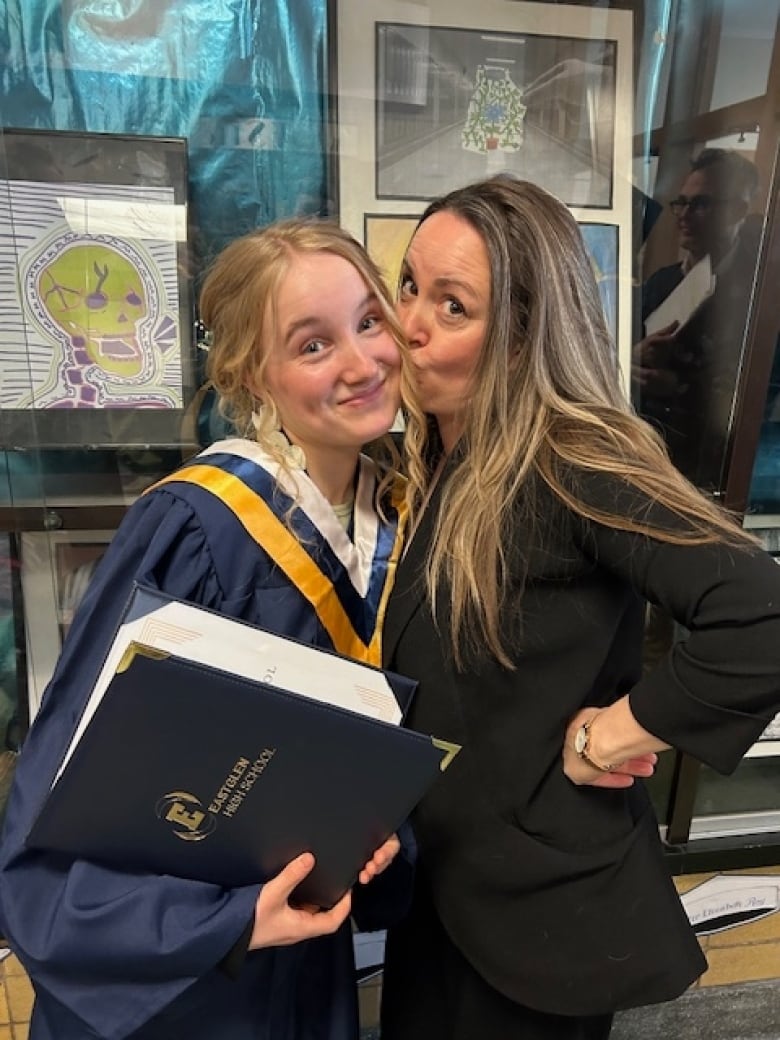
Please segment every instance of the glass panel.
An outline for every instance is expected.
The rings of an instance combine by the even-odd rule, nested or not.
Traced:
[[[662,433],[676,466],[697,486],[720,495],[726,484],[725,462],[732,432],[733,410],[765,216],[759,202],[759,171],[748,151],[714,147],[697,147],[681,162],[679,156],[660,154],[656,181],[658,198],[645,202],[645,224],[652,222],[640,265],[641,284],[639,338],[632,350],[632,395],[636,410]]]
[[[639,71],[645,73],[637,89],[637,122],[644,120],[644,137],[636,136],[637,151],[645,154],[635,160],[634,175],[640,198],[641,227],[635,227],[638,291],[632,359],[632,397],[637,410],[661,432],[678,467],[697,485],[719,496],[726,488],[726,463],[733,434],[734,404],[741,371],[744,335],[752,301],[758,253],[764,228],[765,206],[775,142],[771,125],[761,127],[780,3],[776,0],[760,5],[727,0],[703,4],[682,0],[677,5],[660,5],[647,17]]]
[[[13,608],[25,624],[11,687],[29,682],[33,706],[50,671],[73,600],[113,528],[115,513],[194,451],[228,432],[204,383],[207,338],[194,310],[198,286],[209,260],[236,235],[293,212],[338,216],[392,275],[414,223],[430,197],[468,179],[505,171],[537,181],[562,196],[580,224],[596,270],[622,370],[638,410],[660,428],[679,467],[703,489],[722,493],[744,342],[777,132],[765,95],[780,79],[771,69],[780,0],[658,0],[556,4],[498,0],[431,0],[421,5],[392,0],[232,1],[219,17],[197,0],[141,5],[136,18],[41,0],[14,0],[8,48],[0,73],[4,127],[0,144],[0,511],[14,534],[3,550],[20,585]],[[751,494],[751,511],[780,516],[780,374],[772,373]],[[761,757],[741,766],[736,809],[749,812],[753,782],[756,806],[767,810],[760,783],[774,760]],[[731,811],[706,771],[697,812],[714,817]],[[659,818],[666,816],[671,755],[650,785]],[[673,634],[665,629],[653,650],[663,652]],[[73,508],[92,511],[70,528]]]
[[[722,0],[722,10],[719,40],[710,102],[702,107],[702,111],[712,111],[766,93],[779,7],[776,0],[762,0],[761,4],[752,0]]]
[[[776,344],[759,437],[759,442],[754,464],[749,494],[748,509],[750,525],[759,527],[767,548],[774,552],[780,552],[780,528],[768,529],[763,527],[767,521],[758,514],[773,514],[780,522],[780,337]]]
[[[780,830],[780,745],[773,755],[745,758],[732,776],[724,777],[705,767],[701,768],[694,809],[694,821],[691,832],[692,838],[706,838],[727,835],[766,833]]]
[[[0,821],[2,821],[15,763],[15,757],[27,728],[27,698],[25,638],[20,590],[20,567],[14,535],[0,533]]]

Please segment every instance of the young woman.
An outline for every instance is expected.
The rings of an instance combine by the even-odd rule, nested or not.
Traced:
[[[361,446],[386,434],[398,409],[403,340],[382,280],[360,245],[332,225],[294,220],[253,233],[226,247],[202,286],[201,315],[213,338],[209,359],[209,375],[241,437],[216,443],[142,496],[130,509],[85,595],[19,761],[0,858],[0,902],[3,932],[32,979],[36,994],[30,1040],[83,1040],[87,1037],[148,1040],[356,1040],[358,1031],[349,910],[364,927],[380,927],[406,907],[411,869],[403,853],[384,875],[323,913],[290,905],[289,896],[314,863],[305,853],[269,882],[235,890],[175,878],[129,873],[25,849],[25,837],[46,793],[99,669],[134,580],[303,641],[377,664],[380,659],[380,627],[404,525],[403,487],[361,452]],[[389,865],[400,845],[392,837],[365,866],[359,878],[364,885]],[[127,749],[144,769],[143,747]]]
[[[679,994],[707,967],[664,865],[655,817],[639,778],[652,773],[657,753],[671,744],[729,773],[780,707],[780,568],[678,475],[656,435],[625,403],[593,273],[576,223],[563,204],[535,185],[501,176],[454,192],[428,207],[412,239],[401,274],[398,306],[428,423],[410,416],[407,433],[413,514],[412,528],[387,613],[384,636],[385,663],[420,681],[408,724],[422,732],[444,732],[464,749],[413,815],[419,852],[412,914],[389,934],[384,987],[382,1040],[600,1040],[608,1035],[614,1010],[669,999]],[[667,609],[691,634],[644,678],[640,658],[645,599]]]

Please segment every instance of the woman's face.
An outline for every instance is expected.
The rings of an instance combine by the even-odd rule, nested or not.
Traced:
[[[379,302],[350,262],[330,253],[297,255],[278,288],[275,319],[266,318],[262,341],[271,348],[263,376],[264,387],[275,403],[283,429],[292,442],[302,447],[308,459],[336,450],[358,451],[363,444],[386,433],[392,424],[399,404],[400,352],[386,324]]]
[[[407,251],[401,273],[398,314],[409,341],[423,408],[437,419],[446,449],[450,449],[460,433],[460,415],[470,393],[477,364],[485,339],[491,296],[490,268],[486,246],[480,234],[465,220],[453,212],[439,211],[424,221],[415,233]]]

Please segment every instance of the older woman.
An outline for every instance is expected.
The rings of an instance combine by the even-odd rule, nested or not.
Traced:
[[[679,475],[654,432],[631,413],[619,386],[615,349],[606,327],[595,280],[576,222],[562,203],[534,184],[501,177],[465,187],[429,205],[412,239],[401,274],[398,313],[407,336],[427,423],[410,417],[407,434],[414,530],[400,565],[385,624],[385,662],[420,681],[408,724],[422,732],[444,732],[464,748],[413,816],[420,854],[412,914],[389,935],[384,990],[382,1040],[599,1040],[608,1036],[614,1010],[669,999],[680,993],[707,967],[663,861],[656,821],[640,778],[652,773],[657,753],[672,744],[725,772],[731,771],[780,706],[780,568]],[[661,605],[691,632],[650,674],[642,676],[640,657],[645,599]]]

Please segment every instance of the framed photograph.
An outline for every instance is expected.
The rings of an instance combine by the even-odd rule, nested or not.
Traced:
[[[193,321],[187,242],[187,143],[182,139],[9,129],[0,136],[0,447],[178,445],[181,439],[181,421],[194,389]]]
[[[394,250],[407,222],[421,213],[430,199],[464,184],[504,171],[542,185],[563,200],[583,227],[590,250],[615,263],[601,289],[615,331],[624,380],[630,371],[632,163],[632,12],[516,0],[430,0],[425,5],[399,0],[337,0],[338,184],[340,222],[356,236]]]
[[[38,709],[43,692],[53,673],[63,642],[72,622],[74,614],[92,575],[114,534],[113,530],[25,533],[21,535],[20,557],[27,658],[27,680],[29,719],[33,719]]]

